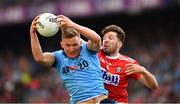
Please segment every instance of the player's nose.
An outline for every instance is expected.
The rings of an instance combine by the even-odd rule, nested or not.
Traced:
[[[106,40],[103,40],[103,44],[108,44],[108,39],[104,39]]]
[[[69,49],[70,52],[73,52],[74,51],[74,47],[72,46],[70,46]]]

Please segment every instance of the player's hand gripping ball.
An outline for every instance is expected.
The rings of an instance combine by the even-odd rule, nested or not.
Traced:
[[[51,37],[55,35],[59,30],[59,27],[57,23],[56,22],[56,16],[54,14],[48,13],[42,13],[44,14],[40,15],[39,19],[36,21],[38,22],[36,26],[37,27],[37,31],[38,31],[40,35],[47,37]]]

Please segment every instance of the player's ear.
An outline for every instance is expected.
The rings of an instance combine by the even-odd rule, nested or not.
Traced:
[[[122,48],[120,47],[122,47],[122,42],[120,40],[118,43],[118,47]]]
[[[83,41],[84,40],[80,39],[80,45],[82,45]]]
[[[60,44],[62,48],[64,47],[63,44],[62,40],[61,42],[60,40]]]

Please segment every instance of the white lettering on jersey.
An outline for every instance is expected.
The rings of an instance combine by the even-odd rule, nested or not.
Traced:
[[[102,68],[101,67],[103,75],[104,83],[113,85],[118,86],[120,78],[119,75],[115,74],[112,74],[108,72]]]

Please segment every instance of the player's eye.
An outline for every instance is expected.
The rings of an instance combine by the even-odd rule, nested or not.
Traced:
[[[111,36],[108,38],[111,40],[115,39]]]
[[[67,47],[70,47],[70,44],[66,44]]]
[[[73,47],[75,47],[79,44],[73,44]]]

